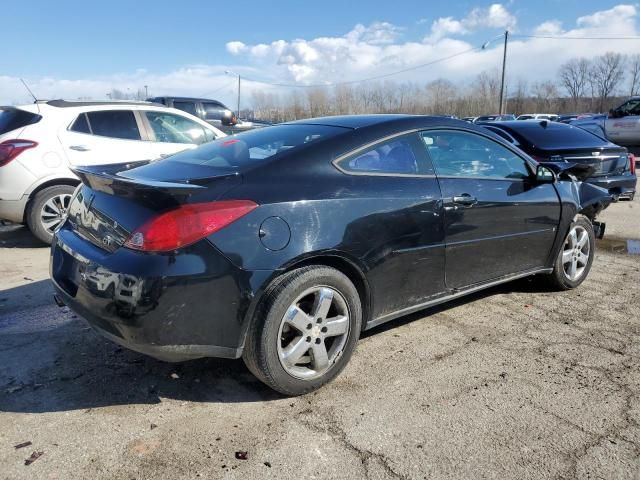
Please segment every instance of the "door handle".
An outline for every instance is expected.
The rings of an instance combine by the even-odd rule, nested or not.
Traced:
[[[453,202],[454,204],[470,206],[473,205],[477,203],[477,198],[470,195],[466,193],[465,193],[458,196],[454,196],[453,198]]]
[[[90,150],[91,149],[83,145],[73,145],[69,147],[72,150],[81,152],[85,152]]]

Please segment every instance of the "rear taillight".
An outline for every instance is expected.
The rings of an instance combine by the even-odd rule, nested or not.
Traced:
[[[255,209],[257,204],[248,200],[229,200],[207,203],[187,204],[170,211],[161,214],[134,231],[124,245],[132,249],[152,252],[169,251],[189,245],[225,227]]]
[[[629,165],[631,173],[634,175],[636,174],[636,158],[634,154],[629,153],[628,157],[629,159]]]
[[[30,140],[23,140],[11,139],[0,143],[0,167],[4,166],[14,159],[24,151],[28,149],[36,147],[38,143]]]

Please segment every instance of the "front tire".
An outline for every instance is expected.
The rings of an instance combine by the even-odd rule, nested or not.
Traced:
[[[592,223],[587,217],[579,215],[571,225],[557,256],[553,272],[550,274],[549,279],[552,287],[559,290],[567,290],[577,288],[586,278],[592,265],[595,249],[595,236]]]
[[[322,266],[309,266],[290,271],[278,278],[269,286],[255,315],[248,335],[243,358],[250,371],[260,380],[278,392],[292,396],[301,395],[319,388],[336,377],[347,364],[354,350],[361,331],[362,311],[360,299],[356,288],[344,274],[333,268]]]
[[[51,244],[54,230],[63,220],[70,203],[75,187],[67,185],[58,185],[45,188],[37,193],[31,203],[26,218],[27,224],[31,232],[41,241],[47,244]]]

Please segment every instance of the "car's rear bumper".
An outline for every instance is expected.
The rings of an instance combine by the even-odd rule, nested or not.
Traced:
[[[619,175],[621,176],[592,177],[587,180],[588,183],[595,185],[608,190],[610,194],[618,198],[632,198],[635,194],[637,181],[637,177],[634,175]]]
[[[27,203],[29,199],[28,195],[24,195],[23,197],[17,200],[0,200],[0,220],[7,220],[16,223],[23,223]]]
[[[50,272],[58,299],[80,315],[102,335],[128,348],[165,361],[180,361],[202,357],[216,357],[237,358],[241,356],[249,309],[255,296],[252,281],[260,283],[267,272],[249,272],[236,267],[206,240],[169,254],[145,254],[121,248],[112,253],[106,252],[80,237],[74,232],[63,227],[54,238],[51,251]]]

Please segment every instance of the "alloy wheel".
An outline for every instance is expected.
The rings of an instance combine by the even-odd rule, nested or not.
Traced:
[[[71,200],[72,195],[65,193],[63,194],[59,194],[52,197],[43,204],[40,214],[40,220],[43,227],[49,233],[53,234],[54,230],[58,227],[63,220],[65,216]]]
[[[575,281],[581,278],[584,273],[589,260],[590,250],[590,243],[589,234],[583,226],[576,225],[570,231],[566,238],[562,254],[562,262],[565,275],[570,281]]]
[[[349,310],[345,299],[337,290],[324,286],[311,288],[305,291],[290,305],[282,319],[279,330],[277,351],[280,363],[288,374],[296,378],[308,380],[322,376],[331,368],[342,353],[347,342],[350,326]]]

